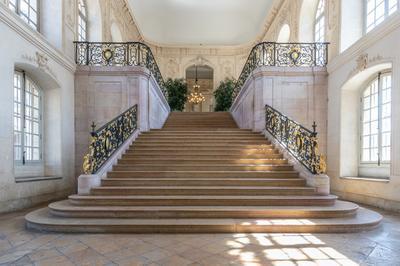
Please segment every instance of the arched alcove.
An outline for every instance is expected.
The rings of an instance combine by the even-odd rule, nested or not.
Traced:
[[[317,9],[317,7],[319,0],[303,0],[300,10],[299,17],[299,34],[298,38],[300,42],[313,42],[314,40],[314,28],[315,16]]]
[[[381,63],[370,67],[352,76],[341,88],[340,124],[340,177],[352,177],[359,176],[360,141],[360,119],[361,115],[360,106],[360,97],[362,91],[372,79],[376,77],[379,72],[386,71],[390,71],[392,67],[392,63]]]
[[[111,33],[112,41],[115,42],[122,42],[123,40],[122,34],[120,29],[117,23],[115,22],[113,22],[110,29]]]
[[[276,41],[280,43],[284,43],[289,42],[290,38],[290,28],[288,24],[284,24],[281,28],[277,37],[277,39]]]
[[[88,35],[89,41],[97,42],[98,41],[102,41],[102,14],[100,6],[99,0],[86,0],[88,17]]]
[[[200,85],[199,92],[201,92],[205,98],[204,102],[196,105],[188,102],[185,107],[185,111],[192,112],[209,112],[213,111],[214,107],[214,99],[213,95],[214,87],[214,69],[207,65],[192,65],[187,67],[185,71],[185,75],[188,86],[189,93],[193,91],[193,87],[195,83],[196,79],[196,67],[197,69],[197,73],[198,85]]]
[[[39,67],[28,63],[15,63],[15,69],[23,72],[39,87],[42,92],[42,141],[42,163],[33,165],[29,165],[21,167],[14,166],[15,177],[38,176],[62,176],[63,168],[62,153],[61,138],[62,134],[61,93],[60,86],[56,79],[46,71]]]

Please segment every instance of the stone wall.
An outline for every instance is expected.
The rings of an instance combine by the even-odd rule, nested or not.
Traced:
[[[97,129],[132,106],[138,103],[138,126],[141,131],[146,131],[152,128],[161,128],[169,112],[169,107],[156,82],[147,69],[140,67],[94,67],[82,66],[77,69],[75,79],[75,133],[76,151],[75,155],[76,161],[75,170],[77,176],[82,173],[82,168],[83,156],[87,153],[90,137],[91,123],[95,122]]]
[[[327,90],[328,82],[326,69],[318,67],[314,68],[298,67],[262,67],[254,71],[248,79],[234,103],[231,109],[232,114],[239,127],[251,129],[257,132],[262,132],[265,128],[265,105],[267,104],[301,124],[307,128],[312,129],[312,125],[315,120],[318,127],[317,129],[320,143],[320,149],[323,154],[326,154],[327,118]]]
[[[400,13],[393,15],[351,46],[341,54],[332,60],[328,66],[329,77],[328,106],[328,173],[331,178],[332,191],[346,199],[394,210],[400,210],[400,119],[400,53],[397,46],[400,41]],[[357,172],[359,153],[358,145],[360,116],[358,116],[360,105],[360,93],[370,79],[377,76],[377,72],[388,70],[392,72],[392,118],[391,159],[389,179],[385,180],[362,178]]]
[[[0,145],[1,149],[0,158],[0,212],[5,212],[32,206],[42,202],[64,197],[75,190],[74,161],[74,77],[75,66],[72,59],[73,44],[69,41],[74,38],[74,22],[69,16],[71,11],[64,1],[54,1],[54,7],[58,14],[53,14],[52,19],[59,20],[52,25],[54,32],[47,32],[39,33],[30,28],[1,1],[0,6],[0,34],[2,38],[0,47],[3,52],[0,67],[1,78],[0,83],[1,92],[0,103]],[[43,170],[39,172],[34,171],[35,166],[26,164],[21,166],[14,162],[13,143],[13,96],[13,76],[15,68],[24,71],[43,90],[43,107],[44,111],[43,122],[43,160],[40,164]],[[60,25],[64,25],[62,30]]]

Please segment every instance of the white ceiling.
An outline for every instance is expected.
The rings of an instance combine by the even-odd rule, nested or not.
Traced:
[[[134,17],[143,36],[146,40],[157,44],[170,45],[239,45],[251,42],[261,33],[265,19],[272,5],[273,0],[128,0]]]

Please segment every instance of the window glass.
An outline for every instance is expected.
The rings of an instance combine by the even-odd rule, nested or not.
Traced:
[[[399,0],[366,0],[366,15],[365,20],[366,32],[368,32],[374,28],[383,21],[385,20],[385,18],[394,13],[398,8],[398,4]]]
[[[36,30],[38,30],[38,0],[8,0],[8,4],[9,8],[15,12],[29,25]]]
[[[362,94],[362,111],[361,109],[362,118],[361,155],[361,162],[368,163],[373,163],[390,162],[391,116],[391,74],[385,74],[378,77],[368,85]]]
[[[23,164],[27,162],[41,161],[41,91],[23,72],[15,72],[14,77],[14,160],[19,161]]]
[[[314,38],[315,42],[324,42],[325,40],[325,17],[324,13],[325,7],[325,0],[319,0],[317,10],[315,19],[314,32]]]

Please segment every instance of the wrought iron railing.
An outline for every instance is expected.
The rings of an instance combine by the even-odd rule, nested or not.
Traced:
[[[313,129],[312,131],[308,129],[284,115],[269,105],[266,105],[266,130],[280,143],[301,163],[313,174],[321,174],[326,172],[326,166],[325,157],[320,154],[318,150],[318,141],[315,121],[313,124]]]
[[[328,43],[286,43],[262,42],[253,47],[240,75],[236,83],[232,96],[232,100],[234,101],[250,74],[257,68],[261,66],[300,67],[326,66],[328,59]]]
[[[163,78],[150,48],[146,44],[138,42],[125,42],[121,43],[113,42],[75,42],[75,50],[76,48],[75,58],[76,64],[80,65],[99,66],[142,66],[147,68],[151,72],[166,98],[168,98],[167,90],[166,90]]]
[[[137,128],[137,105],[133,106],[103,126],[96,130],[95,129],[96,125],[92,123],[91,141],[89,146],[89,150],[88,154],[84,156],[83,169],[85,174],[95,174],[111,156],[133,133]]]

